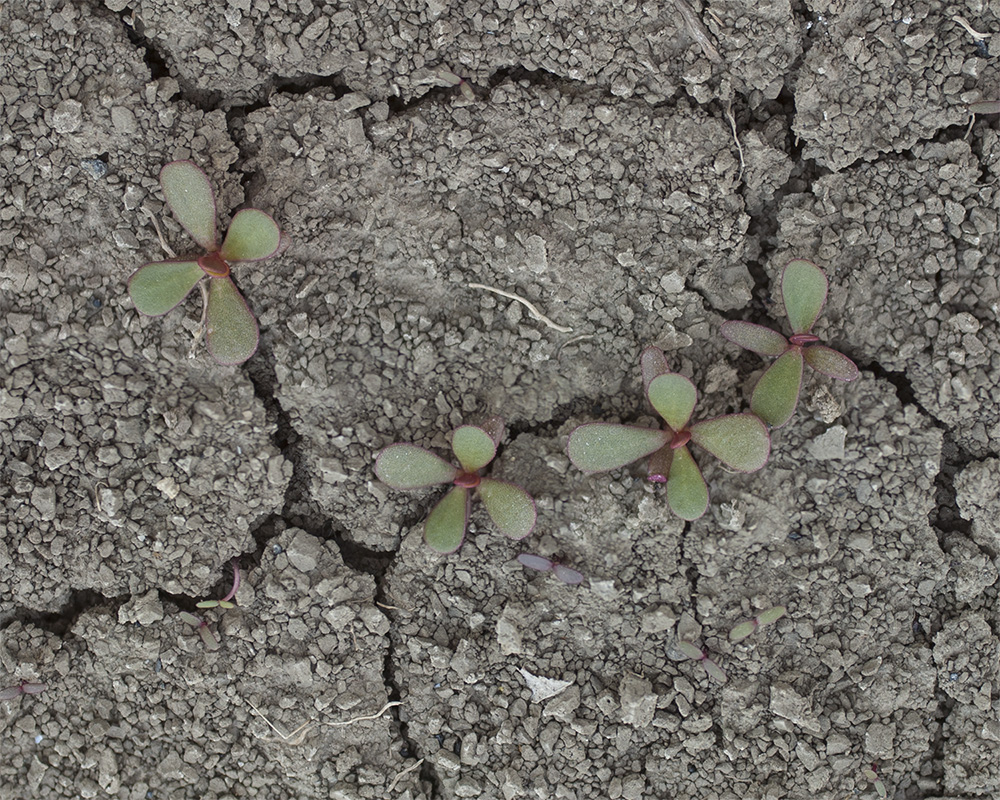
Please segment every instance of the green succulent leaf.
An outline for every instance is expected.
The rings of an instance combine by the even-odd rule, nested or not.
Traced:
[[[277,225],[269,215],[256,209],[243,209],[234,216],[219,254],[224,260],[232,262],[261,260],[274,255],[280,245],[281,233]]]
[[[377,455],[374,470],[376,475],[382,482],[395,489],[405,490],[422,488],[452,482],[458,473],[457,468],[425,449],[411,444],[401,443],[389,445]]]
[[[492,437],[484,430],[476,426],[467,425],[457,428],[454,432],[452,442],[452,448],[463,469],[468,472],[475,472],[481,469],[491,462],[496,454],[496,445]]]
[[[781,618],[786,614],[786,608],[783,606],[776,606],[762,612],[757,618],[758,624],[762,626],[772,624]]]
[[[700,660],[704,658],[704,653],[695,645],[689,642],[683,641],[679,641],[676,646],[678,651],[679,651],[687,658],[693,660]]]
[[[191,161],[175,161],[164,166],[160,174],[160,181],[166,201],[178,220],[196,242],[206,251],[214,251],[217,246],[216,223],[216,207],[213,192],[207,177],[203,171]]]
[[[231,278],[210,278],[206,322],[206,338],[209,351],[218,363],[229,365],[241,364],[250,358],[256,350],[259,342],[259,331],[256,319]]]
[[[506,535],[515,540],[528,536],[534,528],[537,515],[534,501],[526,491],[517,485],[496,479],[484,478],[479,485],[478,490],[488,514],[499,529]]]
[[[697,399],[697,392],[692,382],[683,376],[676,373],[660,374],[650,382],[648,392],[648,398],[652,406],[675,432],[684,429],[689,421]]]
[[[726,683],[727,677],[725,673],[715,662],[708,658],[704,658],[702,661],[702,665],[710,678],[721,684]]]
[[[730,641],[735,642],[741,641],[751,635],[757,629],[757,623],[753,620],[749,620],[737,625],[730,631],[729,636]]]
[[[580,469],[588,473],[609,471],[633,462],[656,451],[668,443],[672,437],[669,433],[660,430],[606,423],[593,423],[578,427],[570,434],[567,451],[571,462]]]
[[[804,357],[806,362],[815,370],[834,379],[849,382],[857,379],[860,374],[859,370],[852,360],[837,351],[822,345],[812,345],[804,349]]]
[[[668,505],[675,514],[685,520],[690,521],[700,518],[708,508],[708,488],[697,464],[685,445],[674,450],[666,487]]]
[[[803,260],[793,260],[786,267],[783,273],[781,285],[786,312],[792,329],[795,334],[808,333],[819,315],[825,302],[829,283],[821,269],[811,262]]]
[[[751,397],[751,411],[772,428],[780,427],[788,422],[794,412],[800,391],[803,369],[803,357],[800,350],[796,349],[787,352],[776,360],[768,369],[758,382]]]
[[[166,261],[145,264],[133,273],[128,282],[128,291],[138,311],[146,316],[160,316],[174,308],[187,296],[204,274],[196,261]]]
[[[757,415],[744,413],[744,414],[727,415],[697,423],[690,428],[691,441],[702,447],[731,468],[743,472],[753,472],[762,468],[768,459],[770,448],[770,439],[766,427]]]
[[[461,487],[453,487],[431,512],[425,523],[425,542],[434,550],[443,554],[452,553],[461,546],[467,527],[469,512],[469,490]]]
[[[640,356],[640,363],[644,392],[648,395],[649,386],[653,379],[659,376],[670,372],[665,356],[662,350],[654,346],[649,346],[643,350]]]
[[[763,326],[743,321],[726,321],[721,327],[720,332],[729,341],[739,346],[761,355],[774,357],[779,356],[787,350],[789,346],[787,339],[779,333]]]

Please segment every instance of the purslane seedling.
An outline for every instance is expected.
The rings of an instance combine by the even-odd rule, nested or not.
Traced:
[[[721,328],[722,335],[734,344],[764,356],[778,357],[758,381],[751,398],[751,410],[772,428],[784,426],[793,415],[799,396],[803,374],[803,364],[808,363],[811,368],[834,379],[850,382],[856,379],[860,374],[854,362],[839,352],[818,343],[819,339],[811,330],[824,306],[828,290],[828,282],[822,270],[810,261],[793,260],[784,269],[781,281],[781,293],[793,335],[787,340],[782,334],[760,325],[743,321],[726,321]]]
[[[35,695],[47,690],[47,684],[35,682],[30,682],[22,680],[18,685],[0,689],[0,701],[12,700],[22,695]]]
[[[697,399],[697,390],[687,378],[669,371],[663,351],[649,346],[641,355],[640,362],[647,399],[667,425],[661,430],[609,423],[593,423],[580,426],[569,435],[568,454],[573,464],[588,473],[610,471],[649,455],[648,479],[652,481],[666,484],[668,505],[675,514],[688,521],[701,517],[708,507],[709,493],[700,469],[688,450],[689,442],[702,447],[732,469],[742,472],[754,472],[763,467],[769,455],[770,441],[766,428],[758,417],[749,413],[726,415],[689,425]]]
[[[869,768],[862,771],[862,775],[867,779],[873,783],[873,787],[880,798],[887,798],[887,789],[884,783],[877,774],[877,764],[873,763]]]
[[[676,644],[677,650],[684,655],[687,659],[699,661],[709,677],[723,685],[728,680],[725,672],[698,647],[690,642],[681,641]]]
[[[194,615],[187,612],[182,611],[178,613],[182,620],[188,624],[196,628],[199,635],[206,649],[210,651],[215,651],[219,649],[220,645],[219,639],[209,627],[207,622]]]
[[[452,553],[460,548],[466,532],[473,493],[478,495],[495,525],[505,534],[513,539],[522,539],[530,534],[536,522],[536,509],[532,497],[521,487],[509,482],[482,476],[481,471],[493,461],[504,432],[504,421],[499,417],[493,417],[481,426],[463,425],[452,433],[452,450],[461,466],[457,467],[425,449],[411,444],[400,443],[389,445],[377,454],[374,470],[378,478],[394,489],[409,490],[451,483],[452,487],[430,513],[425,523],[425,540],[430,547],[441,554]]]
[[[233,577],[232,589],[220,600],[212,600],[197,602],[196,607],[204,609],[218,607],[225,609],[233,609],[237,605],[233,601],[240,586],[241,579],[238,559],[232,559]]]
[[[230,264],[265,259],[276,254],[281,244],[282,234],[272,217],[256,209],[242,209],[234,216],[221,248],[218,243],[214,194],[205,173],[191,161],[175,161],[164,166],[160,174],[160,181],[167,204],[181,224],[205,253],[200,256],[182,257],[143,265],[129,278],[128,291],[138,311],[146,316],[161,316],[173,309],[197,286],[201,287],[203,302],[202,324],[210,353],[218,363],[230,365],[243,363],[255,353],[259,340],[259,330],[256,318],[230,276]]]
[[[754,619],[743,622],[737,625],[730,631],[729,636],[730,641],[734,642],[739,642],[751,635],[760,627],[772,624],[784,616],[786,612],[785,606],[776,606],[766,610]]]
[[[562,582],[569,585],[581,584],[585,576],[577,570],[567,567],[563,564],[538,555],[522,553],[515,559],[524,567],[543,572],[551,572]]]

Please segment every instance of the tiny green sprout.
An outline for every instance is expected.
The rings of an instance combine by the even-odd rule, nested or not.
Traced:
[[[785,615],[786,611],[785,607],[781,606],[776,606],[766,610],[754,619],[743,622],[737,625],[730,631],[729,638],[733,643],[741,641],[749,636],[756,631],[758,627],[772,624]]]
[[[219,247],[216,226],[216,203],[206,174],[191,161],[175,161],[164,166],[160,174],[160,181],[167,204],[195,242],[205,250],[204,254],[145,264],[132,274],[128,283],[128,291],[138,311],[146,316],[161,316],[176,307],[197,286],[201,287],[203,298],[202,320],[209,351],[218,363],[228,365],[242,364],[255,353],[259,340],[259,330],[256,318],[230,276],[230,263],[262,260],[275,255],[282,243],[282,233],[272,218],[258,209],[242,209],[235,214],[223,243]]]
[[[481,426],[463,425],[452,433],[452,450],[461,467],[457,467],[423,448],[410,444],[391,444],[377,454],[374,471],[379,479],[394,489],[409,490],[450,483],[452,487],[430,513],[425,523],[425,541],[434,550],[443,554],[455,552],[461,545],[467,530],[472,494],[478,494],[495,525],[505,534],[516,541],[531,534],[536,520],[536,509],[532,497],[521,487],[509,482],[481,476],[480,472],[493,461],[504,432],[504,421],[499,417],[492,417]]]
[[[669,371],[663,351],[649,346],[641,355],[640,362],[647,399],[667,425],[662,430],[608,423],[593,423],[580,426],[570,434],[567,450],[573,464],[587,473],[610,471],[649,455],[648,480],[666,484],[667,502],[673,513],[688,521],[701,517],[708,508],[709,492],[700,470],[686,446],[690,443],[697,444],[737,472],[755,472],[763,467],[769,455],[770,441],[766,426],[753,414],[733,414],[689,424],[697,399],[696,388],[687,378]]]
[[[810,332],[825,304],[828,288],[827,278],[819,267],[806,260],[793,260],[784,269],[781,282],[781,292],[793,335],[788,340],[781,334],[763,326],[743,321],[726,321],[721,328],[722,335],[734,344],[762,355],[777,358],[758,381],[751,398],[751,410],[773,429],[787,424],[795,411],[801,387],[804,362],[816,371],[838,380],[847,382],[855,380],[859,375],[858,367],[846,356],[828,347],[818,344],[819,338]]]
[[[207,622],[194,615],[187,612],[182,611],[178,613],[182,620],[188,624],[196,628],[203,643],[206,649],[210,651],[215,651],[219,649],[220,643],[218,639],[208,626]]]
[[[196,607],[203,609],[219,607],[225,609],[231,609],[236,607],[234,600],[240,585],[241,579],[238,559],[234,558],[232,561],[233,573],[233,582],[232,587],[225,597],[219,600],[212,600],[197,602]]]
[[[710,678],[721,684],[726,683],[727,679],[725,672],[698,647],[690,642],[680,641],[676,646],[678,651],[687,659],[699,661]]]
[[[870,768],[862,771],[862,775],[868,780],[873,782],[873,787],[880,798],[887,798],[887,790],[884,784],[879,777],[877,773],[877,764],[873,763]]]

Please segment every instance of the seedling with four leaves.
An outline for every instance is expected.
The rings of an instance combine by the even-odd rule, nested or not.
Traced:
[[[375,472],[379,479],[394,489],[409,490],[451,483],[452,487],[431,512],[425,523],[425,542],[438,553],[451,553],[459,549],[466,534],[473,492],[479,496],[495,525],[510,538],[518,540],[528,536],[536,523],[536,511],[533,499],[523,488],[509,482],[481,476],[480,472],[493,461],[504,432],[504,421],[499,417],[492,417],[481,426],[463,425],[452,433],[452,450],[461,466],[457,467],[425,449],[412,444],[398,443],[384,448],[376,457]]]
[[[164,166],[160,174],[160,181],[167,204],[181,224],[205,253],[200,256],[189,256],[145,264],[129,277],[128,291],[138,311],[146,316],[161,316],[173,309],[197,286],[201,287],[203,302],[202,324],[210,353],[218,363],[229,365],[243,363],[255,353],[259,340],[259,330],[256,318],[230,276],[230,264],[265,259],[275,254],[281,245],[282,234],[272,218],[258,209],[244,209],[235,213],[221,248],[218,243],[214,194],[205,173],[191,161],[175,161]]]
[[[520,553],[516,560],[524,567],[543,572],[552,572],[557,579],[566,584],[571,585],[581,584],[585,576],[577,570],[567,567],[561,563],[541,556],[525,553]]]
[[[769,455],[770,443],[767,429],[757,416],[748,413],[727,415],[689,424],[697,399],[696,388],[687,378],[669,371],[663,351],[649,346],[640,357],[644,387],[649,402],[666,423],[665,429],[661,430],[609,423],[593,423],[580,426],[569,435],[568,454],[573,464],[588,473],[610,471],[649,455],[648,479],[652,481],[666,484],[668,505],[675,514],[688,521],[701,517],[707,509],[709,496],[707,485],[687,446],[690,442],[699,445],[732,469],[742,472],[753,472],[763,467]]]
[[[731,342],[761,355],[778,357],[758,381],[751,398],[751,410],[772,428],[784,426],[793,415],[799,396],[803,374],[803,364],[808,363],[814,370],[840,381],[854,381],[859,375],[858,367],[850,359],[837,351],[818,343],[820,338],[810,332],[825,304],[828,288],[827,278],[819,267],[806,260],[793,260],[784,269],[781,281],[781,292],[793,335],[787,340],[782,334],[760,325],[743,321],[726,321],[721,328],[722,335]]]
[[[729,640],[735,643],[743,640],[755,632],[759,627],[772,624],[785,615],[787,609],[783,606],[776,606],[766,610],[754,619],[743,622],[737,625],[729,632]]]

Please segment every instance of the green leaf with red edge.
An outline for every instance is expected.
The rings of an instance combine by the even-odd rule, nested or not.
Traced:
[[[852,360],[837,351],[822,345],[814,345],[804,348],[804,359],[814,370],[837,380],[848,382],[858,379],[860,373],[858,368]]]
[[[690,521],[697,519],[707,511],[709,497],[708,488],[697,464],[685,445],[673,450],[673,456],[666,486],[668,506],[676,515],[685,520]]]
[[[152,262],[142,266],[131,275],[128,282],[128,291],[138,311],[146,316],[160,316],[172,310],[188,295],[205,273],[201,269],[196,261],[176,261]]]
[[[766,427],[757,415],[744,413],[722,416],[697,423],[690,428],[692,442],[703,448],[731,468],[743,472],[755,472],[766,464],[770,450],[770,439]]]
[[[668,443],[672,437],[670,433],[661,430],[607,423],[593,423],[578,427],[570,434],[567,450],[571,462],[580,469],[589,473],[609,471],[633,462],[656,451]]]
[[[675,432],[684,429],[689,421],[697,400],[697,392],[692,382],[683,376],[676,373],[658,375],[649,383],[648,398],[652,406]]]
[[[469,425],[458,427],[454,432],[452,440],[452,449],[463,469],[468,472],[475,472],[481,469],[491,462],[496,454],[496,445],[491,435],[481,428]]]
[[[231,278],[210,278],[207,306],[206,325],[206,337],[208,348],[214,359],[221,364],[230,365],[241,364],[250,358],[256,350],[259,342],[259,329],[255,317]]]
[[[786,267],[783,273],[781,285],[782,295],[790,325],[795,334],[808,333],[818,317],[826,300],[828,285],[826,277],[820,268],[811,262],[803,260],[793,260]]]
[[[670,372],[665,356],[662,350],[654,346],[649,346],[643,350],[640,356],[640,363],[644,393],[648,394],[649,386],[653,379],[659,376]]]
[[[195,241],[206,251],[214,251],[217,247],[216,220],[216,206],[213,191],[205,173],[191,161],[175,161],[163,166],[160,175],[160,181],[166,201],[177,219]]]
[[[535,504],[531,496],[521,487],[508,482],[484,477],[477,489],[489,515],[498,528],[506,535],[515,540],[521,539],[529,535],[535,526],[537,515]]]
[[[757,618],[758,624],[762,626],[772,624],[781,618],[786,614],[786,608],[783,606],[776,606],[768,609],[761,613]]]
[[[803,369],[803,357],[800,350],[796,349],[787,352],[776,360],[758,381],[751,397],[751,410],[766,423],[773,428],[781,427],[789,421],[795,410],[801,385]]]
[[[702,650],[692,643],[684,641],[679,641],[676,646],[677,650],[687,658],[693,660],[702,660],[705,656]]]
[[[706,657],[701,662],[703,667],[710,678],[721,684],[727,683],[727,677],[724,671],[711,659]]]
[[[425,523],[425,542],[434,550],[443,554],[455,552],[461,546],[467,527],[469,512],[469,490],[461,487],[453,487],[431,512]]]
[[[752,323],[737,320],[724,322],[720,330],[724,338],[739,346],[764,356],[781,356],[789,347],[789,341],[781,334],[766,327]]]
[[[267,258],[275,254],[281,242],[281,232],[274,220],[268,214],[256,209],[243,209],[234,216],[219,254],[223,259],[230,262],[253,261]]]
[[[452,482],[458,473],[458,468],[421,447],[405,443],[396,443],[385,448],[377,455],[374,470],[377,477],[384,483],[395,489],[405,490],[422,488]]]

